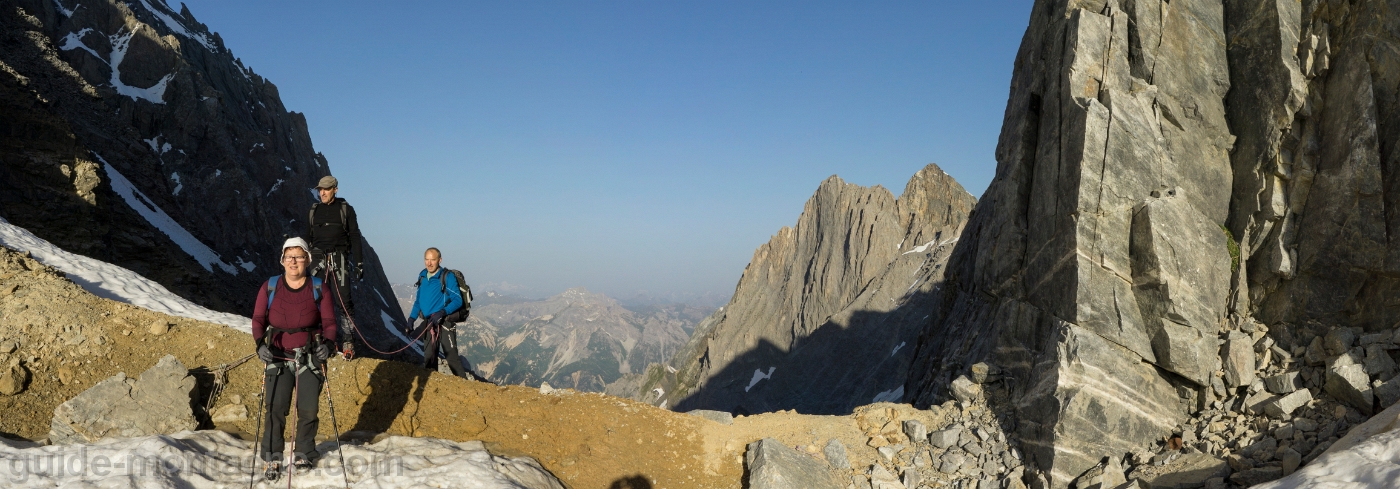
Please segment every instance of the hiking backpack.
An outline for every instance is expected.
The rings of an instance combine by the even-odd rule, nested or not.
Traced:
[[[446,273],[440,274],[439,278],[444,296],[447,290],[445,275],[450,272],[458,283],[458,289],[463,301],[462,307],[446,316],[445,321],[456,323],[464,322],[470,314],[470,306],[473,299],[469,285],[466,284],[463,274],[459,270],[451,269],[443,268],[441,270]],[[422,276],[414,284],[415,288],[421,286]]]

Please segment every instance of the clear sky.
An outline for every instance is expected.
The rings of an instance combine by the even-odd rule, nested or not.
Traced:
[[[510,289],[541,298],[577,285],[622,298],[644,291],[652,295],[731,294],[752,253],[782,226],[792,226],[817,185],[831,174],[860,185],[882,185],[898,195],[915,171],[935,162],[979,196],[994,175],[994,150],[1005,106],[1014,56],[1029,17],[1029,0],[841,2],[793,1],[519,1],[185,0],[195,17],[220,34],[236,57],[278,86],[284,105],[307,116],[315,148],[324,153],[393,282],[412,282],[427,246],[443,248],[445,266],[462,269],[477,290]]]

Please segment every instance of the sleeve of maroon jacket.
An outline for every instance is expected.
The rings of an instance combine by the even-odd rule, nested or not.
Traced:
[[[325,339],[334,342],[338,341],[337,335],[338,329],[332,306],[332,299],[333,291],[329,290],[330,287],[335,287],[333,283],[327,282],[322,293],[319,306],[321,319],[321,336]]]
[[[263,338],[268,317],[267,290],[267,283],[265,280],[260,287],[255,302],[255,308],[252,315],[252,321],[251,332],[257,345]]]

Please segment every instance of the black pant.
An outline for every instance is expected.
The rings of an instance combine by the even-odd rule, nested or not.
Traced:
[[[294,451],[298,458],[304,457],[310,460],[320,458],[315,446],[315,439],[319,426],[318,409],[322,378],[307,365],[301,366],[300,373],[294,372],[295,365],[290,362],[278,362],[267,366],[265,373],[267,397],[266,405],[267,417],[261,451],[265,461],[282,461],[285,440],[284,432],[292,398],[296,397],[297,420]],[[318,373],[323,365],[315,365]],[[316,363],[314,358],[309,360]]]
[[[454,375],[464,378],[468,378],[459,356],[455,328],[455,324],[446,321],[440,326],[434,323],[429,323],[425,320],[425,327],[430,329],[427,340],[427,347],[424,351],[424,368],[436,371],[438,363],[438,352],[440,348],[447,357],[449,367]]]
[[[335,310],[339,312],[342,317],[353,320],[354,316],[354,307],[350,285],[350,276],[351,272],[348,268],[345,253],[337,251],[324,252],[315,250],[312,254],[312,261],[316,264],[313,270],[313,275],[321,278],[325,281],[323,293],[331,293],[335,295],[331,298]],[[352,321],[338,320],[338,326],[342,332],[338,334],[343,343],[354,341],[355,335]]]

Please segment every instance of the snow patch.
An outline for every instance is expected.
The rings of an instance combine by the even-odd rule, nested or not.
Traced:
[[[247,272],[252,272],[256,267],[254,263],[244,261],[242,257],[239,257],[237,266],[244,268]]]
[[[176,187],[172,191],[173,195],[178,196],[178,195],[182,188],[182,184],[178,173],[171,172],[171,179],[176,183]]]
[[[6,440],[0,441],[0,462],[6,469],[6,487],[141,488],[157,487],[220,488],[249,487],[255,460],[251,443],[221,431],[210,430],[141,437],[109,439],[90,444],[39,446]],[[316,469],[294,473],[291,480],[269,483],[258,477],[257,489],[285,487],[294,480],[296,487],[339,488],[348,487],[393,489],[427,487],[448,487],[472,489],[502,489],[528,487],[550,487],[555,479],[530,458],[510,458],[491,455],[481,441],[455,442],[443,439],[390,436],[376,443],[364,445],[321,443],[315,448],[323,455]]]
[[[216,171],[214,175],[214,177],[219,177],[221,174],[221,170],[217,170],[216,168]]]
[[[652,389],[651,393],[652,392],[655,393],[658,398],[662,396],[664,396],[665,392],[663,388],[659,387]]]
[[[62,3],[58,0],[53,0],[59,13],[63,14],[66,17],[71,17],[77,9],[81,7],[81,4],[77,5],[72,9],[68,9],[64,7]]]
[[[177,20],[164,12],[153,7],[148,0],[140,0],[140,3],[158,19],[170,30],[175,33],[191,39],[201,44],[207,49],[211,51],[216,51],[207,36],[202,33],[193,33]]]
[[[745,388],[745,392],[749,392],[756,384],[762,380],[771,378],[772,375],[776,368],[777,367],[770,366],[767,373],[763,373],[760,369],[756,369],[749,385]]]
[[[62,50],[66,50],[81,49],[87,51],[95,57],[101,60],[102,58],[96,51],[88,47],[82,42],[81,38],[93,30],[90,28],[85,28],[79,31],[67,34],[63,39],[63,43],[58,47]],[[70,17],[72,11],[67,11],[67,13]]]
[[[1337,488],[1372,488],[1393,487],[1396,480],[1400,480],[1400,431],[1391,431],[1375,435],[1348,449],[1324,454],[1285,478],[1255,486],[1254,489]]]
[[[905,346],[907,342],[901,342],[900,344],[895,347],[890,355],[892,357],[904,346]]]
[[[886,402],[896,402],[894,403],[902,402],[904,395],[904,386],[900,386],[894,390],[884,391],[878,394],[872,399],[871,403]]]
[[[278,179],[274,184],[269,190],[265,196],[269,196],[280,187],[281,184],[284,183],[284,179]]]
[[[903,253],[905,255],[913,253],[922,253],[930,250],[939,248],[947,244],[957,242],[959,238],[955,237],[938,243],[937,239],[916,247],[910,251]]]
[[[170,292],[163,286],[123,267],[68,252],[34,235],[27,230],[13,225],[0,218],[0,244],[10,248],[31,253],[33,258],[43,264],[63,271],[70,280],[97,296],[129,304],[165,314],[221,324],[246,333],[251,332],[251,318],[214,311],[197,305]]]
[[[113,167],[98,155],[97,155],[110,179],[113,190],[121,196],[126,203],[150,223],[169,237],[185,252],[196,259],[207,271],[212,271],[212,267],[216,265],[227,273],[236,275],[238,270],[225,262],[210,248],[197,239],[154,204]]]
[[[153,86],[146,88],[139,88],[126,85],[120,80],[120,72],[119,67],[126,53],[134,33],[128,33],[109,36],[112,47],[111,59],[108,63],[111,68],[111,76],[110,83],[118,93],[139,100],[145,100],[157,104],[164,104],[163,96],[168,83],[174,76],[173,72],[163,77]]]
[[[410,340],[396,327],[392,327],[395,323],[386,311],[381,310],[381,319],[384,325],[384,329],[390,332],[404,343],[410,345],[410,349],[421,355],[423,354],[423,350],[418,344],[414,343],[410,344]]]

